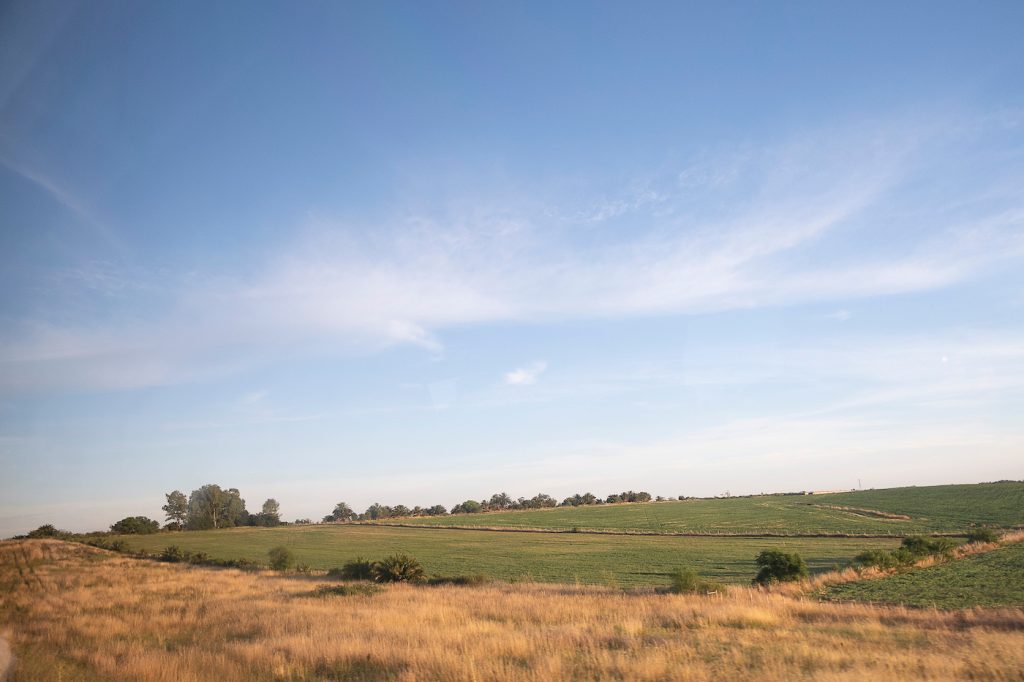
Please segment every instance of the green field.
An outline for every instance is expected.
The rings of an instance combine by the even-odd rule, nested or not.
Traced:
[[[829,534],[905,536],[918,533],[961,532],[975,524],[1012,527],[1024,524],[1024,482],[899,488],[818,495],[761,496],[723,499],[701,499],[655,503],[602,505],[403,519],[399,522],[420,525],[531,528],[558,530],[584,529],[616,531],[715,534],[775,534],[798,535]],[[890,519],[872,515],[873,511],[906,515],[910,519]],[[829,505],[855,509],[829,509]]]
[[[484,574],[502,580],[530,579],[535,581],[602,583],[625,587],[667,585],[669,574],[683,565],[726,582],[748,583],[755,574],[754,556],[763,549],[778,548],[801,553],[813,571],[822,571],[844,563],[866,548],[893,548],[896,540],[816,538],[708,538],[502,532],[398,528],[363,525],[326,525],[196,531],[120,537],[132,548],[158,552],[170,545],[224,559],[244,558],[266,563],[268,549],[281,544],[292,549],[298,561],[319,569],[333,568],[359,556],[374,560],[399,551],[420,559],[428,573],[436,575]]]
[[[883,578],[833,586],[824,593],[825,599],[869,601],[903,604],[922,607],[963,608],[978,606],[1024,606],[1024,543],[1017,543],[997,550],[948,563]]]

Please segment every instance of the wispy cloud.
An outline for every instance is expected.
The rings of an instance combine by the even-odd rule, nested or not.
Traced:
[[[44,173],[25,164],[0,156],[0,164],[19,176],[46,192],[52,199],[76,216],[93,230],[96,236],[107,246],[120,255],[127,253],[127,247],[112,228],[104,221],[98,218],[90,207],[76,195],[60,183]]]
[[[542,361],[537,361],[526,367],[518,368],[505,374],[505,383],[509,385],[518,386],[532,385],[536,383],[541,374],[545,372],[547,368],[547,364]]]
[[[123,306],[108,307],[102,323],[65,309],[57,316],[20,320],[0,340],[0,388],[10,390],[67,386],[113,388],[183,381],[255,362],[304,342],[337,348],[412,344],[440,354],[445,330],[473,324],[674,315],[852,299],[934,290],[1024,259],[1024,200],[1013,190],[992,194],[992,186],[1017,187],[1010,177],[978,187],[965,178],[960,202],[972,211],[923,213],[915,203],[913,215],[894,197],[901,186],[918,184],[942,141],[898,127],[893,130],[831,131],[785,144],[726,155],[719,168],[707,158],[698,167],[633,184],[620,197],[604,198],[586,209],[505,206],[501,212],[405,216],[368,231],[320,219],[288,248],[242,274],[164,276],[162,296],[118,284]],[[701,200],[692,189],[698,181],[714,200]],[[104,282],[120,282],[116,273],[103,272]],[[49,182],[50,191],[76,205]],[[609,225],[596,230],[592,224],[598,218]]]

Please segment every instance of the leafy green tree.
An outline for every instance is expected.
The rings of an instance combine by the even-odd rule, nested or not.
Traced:
[[[283,571],[287,570],[295,565],[295,555],[286,547],[280,545],[269,550],[268,554],[270,567],[274,570]]]
[[[425,510],[425,513],[429,516],[443,516],[448,514],[447,509],[442,505],[434,505]]]
[[[396,505],[391,511],[391,517],[407,517],[411,515],[410,510],[403,505]]]
[[[256,517],[257,525],[269,527],[279,526],[281,522],[278,502],[272,498],[264,502],[261,512]]]
[[[340,521],[345,522],[353,520],[358,516],[348,504],[344,502],[338,502],[335,506],[333,512],[324,519],[325,521],[334,522]]]
[[[167,502],[162,508],[165,513],[165,518],[168,527],[172,527],[176,529],[183,529],[188,519],[189,507],[188,499],[179,489],[165,495]]]
[[[807,566],[798,553],[786,553],[779,550],[764,550],[757,555],[756,560],[757,565],[761,567],[753,582],[760,584],[769,584],[773,582],[779,582],[794,581],[807,576]]]
[[[482,509],[482,505],[478,502],[474,500],[468,500],[460,504],[455,505],[451,511],[452,514],[467,513],[479,513]]]
[[[487,505],[489,509],[506,509],[512,505],[513,500],[506,492],[493,494]]]
[[[245,503],[238,490],[233,488],[224,490],[215,484],[207,484],[192,492],[189,501],[189,509],[187,526],[192,529],[201,529],[230,527],[247,524],[249,515],[245,508]]]
[[[115,533],[122,534],[151,534],[156,532],[159,528],[159,523],[144,516],[135,516],[133,517],[127,517],[111,525],[110,530]]]
[[[380,503],[373,503],[365,512],[367,518],[371,520],[376,520],[387,519],[393,515],[393,510],[389,507],[385,505],[381,505]]]

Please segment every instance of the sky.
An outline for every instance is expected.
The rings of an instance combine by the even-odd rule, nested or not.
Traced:
[[[360,511],[371,503],[449,506],[504,490],[514,497],[645,490],[670,497],[1024,479],[1024,12],[1021,2],[513,3],[57,2],[0,2],[0,537],[51,523],[72,530],[102,529],[128,514],[163,519],[164,493],[213,483],[240,489],[251,511],[273,496],[286,519],[323,517],[342,499]]]

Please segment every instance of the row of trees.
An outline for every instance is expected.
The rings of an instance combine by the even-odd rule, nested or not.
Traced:
[[[176,490],[166,494],[166,503],[162,508],[166,516],[165,528],[173,530],[198,530],[245,526],[276,526],[281,524],[279,503],[272,498],[265,501],[259,513],[253,514],[246,509],[245,500],[241,498],[239,490],[235,488],[224,489],[215,484],[207,484],[195,490],[187,497],[181,491]]]
[[[504,492],[496,493],[488,499],[480,500],[467,500],[453,506],[449,512],[442,504],[429,507],[415,506],[411,508],[404,505],[389,506],[376,503],[369,506],[364,513],[356,513],[346,502],[339,502],[331,513],[323,517],[324,523],[372,520],[395,518],[429,516],[442,516],[450,514],[466,514],[495,511],[553,508],[559,506],[576,506],[628,502],[648,502],[653,497],[647,492],[629,491],[610,495],[603,500],[589,492],[568,497],[559,503],[549,495],[540,493],[531,498],[520,497],[516,500]]]

